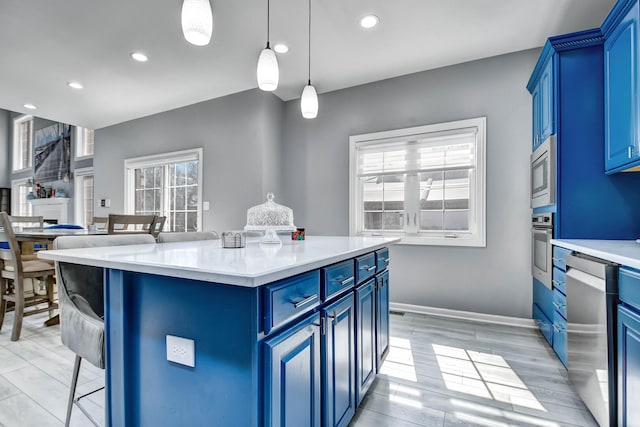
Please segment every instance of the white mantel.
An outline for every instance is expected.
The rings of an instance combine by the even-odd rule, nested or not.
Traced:
[[[42,216],[45,220],[54,219],[61,224],[68,223],[68,207],[70,198],[52,197],[50,198],[44,198],[30,199],[29,201],[33,207],[33,215],[38,216]]]

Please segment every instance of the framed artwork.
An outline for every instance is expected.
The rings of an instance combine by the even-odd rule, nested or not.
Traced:
[[[68,179],[70,174],[71,140],[71,125],[59,123],[35,131],[34,139],[35,144],[34,181],[42,183],[66,179]]]

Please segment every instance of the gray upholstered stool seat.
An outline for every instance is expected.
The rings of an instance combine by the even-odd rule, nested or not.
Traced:
[[[99,425],[79,403],[80,399],[91,393],[75,398],[75,392],[81,360],[85,359],[97,367],[105,369],[105,350],[104,346],[105,334],[103,316],[104,312],[103,275],[103,268],[76,264],[56,262],[56,273],[59,285],[60,319],[61,338],[64,345],[74,352],[76,356],[67,410],[66,425],[69,425],[73,405],[75,402],[93,424]],[[129,234],[126,235],[82,236],[65,236],[57,238],[54,242],[54,249],[67,249],[114,246],[156,243],[154,237],[149,234]]]

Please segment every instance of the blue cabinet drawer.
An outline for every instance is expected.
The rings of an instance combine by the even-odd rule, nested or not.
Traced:
[[[371,253],[364,255],[355,258],[356,276],[356,282],[359,284],[374,276],[376,270],[376,266],[375,253],[371,251]]]
[[[553,269],[553,277],[552,281],[554,290],[558,290],[566,296],[566,286],[565,271],[555,267]]]
[[[553,301],[552,303],[554,307],[554,311],[558,313],[565,319],[567,315],[566,300],[566,296],[557,289],[554,289],[553,294]]]
[[[622,266],[619,271],[619,296],[620,300],[640,311],[640,271]]]
[[[327,267],[321,269],[322,285],[322,297],[323,301],[327,301],[332,297],[346,290],[354,288],[355,282],[354,259],[350,259],[331,266]]]
[[[572,251],[558,246],[553,246],[553,265],[558,268],[562,270],[566,270],[565,256],[568,254],[571,254]]]
[[[556,353],[564,365],[567,365],[568,352],[567,354],[567,324],[565,318],[556,311],[554,314],[553,325],[552,324],[553,332],[553,348]]]
[[[543,335],[551,345],[553,342],[553,334],[552,323],[549,319],[539,307],[535,303],[533,306],[533,318],[538,327]]]
[[[264,323],[263,326],[265,334],[304,313],[308,312],[319,305],[320,301],[320,270],[313,271],[279,281],[264,287],[263,296]]]
[[[388,248],[384,248],[379,250],[378,249],[375,253],[376,263],[376,273],[378,273],[384,270],[388,267],[389,261],[389,252]]]

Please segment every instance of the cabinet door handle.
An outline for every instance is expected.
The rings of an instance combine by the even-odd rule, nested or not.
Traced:
[[[354,277],[352,276],[340,281],[339,283],[342,287],[343,286],[353,281],[354,279]]]
[[[388,257],[384,259],[383,258],[383,262],[388,263],[390,260],[390,258]]]
[[[557,280],[553,279],[552,278],[552,283],[555,285],[559,285],[563,283]]]
[[[368,272],[373,270],[377,267],[374,265],[375,266],[370,266],[366,265],[359,268],[362,270],[364,270]]]
[[[558,310],[561,310],[566,306],[561,304],[554,302],[552,303],[554,307]]]
[[[633,149],[632,146],[628,146],[628,158],[631,158],[632,157],[632,153]]]
[[[318,295],[316,294],[306,297],[305,296],[302,300],[292,304],[295,306],[293,307],[297,309],[314,301],[318,298]]]
[[[553,328],[555,332],[560,333],[564,331],[564,329],[559,327],[555,324],[553,324]]]
[[[554,257],[551,259],[555,262],[564,262],[564,259],[560,258],[556,258]]]

